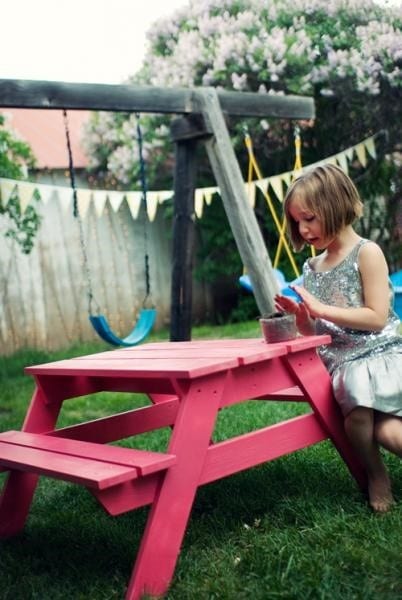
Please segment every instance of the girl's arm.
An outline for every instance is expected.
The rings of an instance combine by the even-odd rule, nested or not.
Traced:
[[[319,301],[302,287],[295,286],[295,289],[301,296],[311,317],[328,320],[339,326],[362,330],[379,331],[384,328],[388,317],[390,297],[388,279],[388,269],[383,252],[377,244],[372,242],[364,245],[361,249],[359,255],[359,268],[362,280],[364,306],[355,308],[351,307],[347,308],[327,305]]]

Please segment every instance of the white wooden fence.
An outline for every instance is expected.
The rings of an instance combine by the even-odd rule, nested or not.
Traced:
[[[0,355],[10,354],[22,348],[58,349],[80,341],[98,339],[88,320],[88,290],[77,219],[73,217],[71,204],[68,209],[58,200],[57,188],[45,205],[37,204],[43,218],[34,248],[29,255],[24,255],[17,244],[3,237],[6,226],[5,217],[0,217]],[[146,291],[144,231],[146,226],[150,273],[151,300],[158,312],[155,330],[169,325],[170,314],[171,256],[171,233],[162,211],[158,211],[153,222],[145,221],[145,215],[140,213],[135,221],[126,203],[122,203],[117,213],[107,203],[100,218],[91,205],[82,223],[93,293],[102,313],[106,315],[112,328],[118,335],[125,336],[133,328]],[[208,309],[210,295],[203,287],[194,283],[194,316],[199,319]]]

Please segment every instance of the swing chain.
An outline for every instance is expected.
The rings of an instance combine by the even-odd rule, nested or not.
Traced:
[[[92,305],[95,301],[97,311],[99,314],[100,310],[99,305],[94,297],[87,250],[85,242],[83,223],[79,210],[78,201],[78,197],[76,185],[75,170],[73,160],[69,126],[67,112],[63,107],[63,114],[64,122],[67,144],[69,164],[69,173],[71,186],[73,194],[73,216],[77,219],[79,230],[79,237],[83,258],[83,266],[87,284],[88,308],[88,313],[92,315]]]
[[[144,253],[145,285],[146,293],[143,302],[143,306],[145,306],[147,299],[151,296],[150,281],[150,271],[149,264],[148,243],[147,218],[147,187],[146,168],[143,149],[143,137],[139,119],[140,115],[136,112],[136,126],[139,157],[140,169],[140,177],[142,193],[142,198],[144,205],[144,226],[143,230],[144,242]]]

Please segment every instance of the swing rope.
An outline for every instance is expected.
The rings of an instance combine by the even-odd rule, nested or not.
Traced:
[[[301,144],[300,127],[296,124],[294,128],[295,160],[292,176],[292,181],[294,181],[301,172],[303,168],[301,157]],[[278,265],[283,246],[282,242],[283,238],[281,234],[279,241],[276,252],[274,260],[274,268]],[[282,221],[281,232],[284,237],[286,229],[286,216],[284,216]],[[312,246],[310,246],[311,255],[315,257],[315,248]]]
[[[147,187],[146,168],[143,149],[143,138],[139,120],[139,115],[136,113],[136,126],[140,166],[140,177],[142,193],[142,197],[144,208],[144,225],[143,229],[144,249],[144,260],[145,282],[145,296],[143,302],[143,306],[145,306],[147,300],[150,296],[151,292],[150,283],[150,273],[149,264],[148,243],[147,220],[147,194],[148,190]]]
[[[279,242],[284,246],[296,277],[300,275],[291,249],[287,241],[285,234],[285,229],[281,223],[269,194],[267,190],[262,192],[266,200],[279,235]],[[253,171],[255,172],[257,179],[262,180],[263,178],[253,150],[253,144],[247,128],[246,126],[244,129],[244,138],[246,147],[248,152],[249,162],[248,176],[249,180],[248,183],[251,183]],[[278,264],[274,262],[274,269]]]
[[[91,275],[89,267],[89,263],[87,250],[85,240],[83,222],[79,211],[78,200],[78,196],[76,184],[75,169],[73,161],[70,133],[67,113],[66,109],[63,109],[63,115],[66,138],[67,143],[69,166],[69,174],[73,197],[73,216],[77,219],[79,230],[79,238],[83,259],[83,266],[87,284],[88,306],[88,313],[93,314],[92,306],[94,302],[98,313],[100,312],[100,308],[94,296]]]
[[[150,286],[149,257],[147,247],[147,232],[146,228],[147,208],[146,200],[147,190],[145,163],[143,155],[143,138],[137,114],[137,135],[140,163],[140,174],[144,206],[144,220],[145,278],[145,296],[138,320],[131,332],[125,338],[121,338],[113,333],[104,315],[100,313],[100,308],[94,297],[87,250],[85,242],[83,223],[79,209],[78,198],[69,127],[68,122],[67,111],[63,109],[64,121],[69,161],[69,170],[71,186],[73,193],[73,215],[77,220],[79,227],[79,238],[83,256],[84,270],[87,282],[89,320],[97,334],[105,341],[115,346],[132,346],[142,342],[150,332],[156,320],[156,311],[154,307],[147,309],[145,304],[151,293]],[[92,302],[96,302],[97,314],[92,314]]]

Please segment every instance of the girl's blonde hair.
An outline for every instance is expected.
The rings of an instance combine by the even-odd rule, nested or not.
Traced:
[[[306,171],[294,181],[288,190],[284,202],[284,210],[286,217],[288,234],[295,250],[301,250],[306,244],[299,231],[298,224],[292,218],[289,210],[292,200],[296,198],[300,199],[313,214],[317,217],[321,224],[323,235],[330,237],[335,235],[344,227],[351,224],[357,219],[361,217],[363,212],[363,205],[356,187],[348,175],[340,168],[331,164],[325,164]]]

